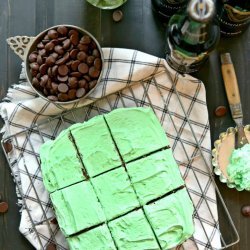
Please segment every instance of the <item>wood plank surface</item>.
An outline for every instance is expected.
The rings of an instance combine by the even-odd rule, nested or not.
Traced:
[[[166,25],[159,20],[153,11],[150,0],[130,0],[120,8],[123,12],[123,18],[121,22],[115,23],[112,18],[113,11],[101,10],[90,5],[83,0],[0,0],[0,99],[6,95],[8,87],[13,83],[18,82],[21,66],[21,61],[7,46],[5,39],[11,36],[20,35],[34,36],[49,26],[60,24],[73,24],[89,30],[97,39],[103,47],[118,47],[136,49],[160,57],[165,57],[166,39]],[[204,82],[207,93],[207,100],[211,130],[211,144],[215,141],[221,132],[234,125],[229,110],[221,74],[219,56],[223,52],[230,52],[231,54],[238,80],[244,115],[244,124],[250,124],[250,29],[241,36],[233,38],[221,39],[217,49],[211,55],[209,59],[200,72],[194,75]],[[0,250],[27,250],[33,248],[18,230],[20,219],[15,192],[15,188],[4,153],[0,149],[0,193],[5,201],[9,203],[9,210],[6,214],[0,215]],[[250,192],[238,192],[217,181],[220,191],[240,235],[241,242],[227,249],[234,250],[250,250],[250,218],[246,218],[241,215],[241,207],[245,204],[250,205]],[[222,118],[215,117],[214,110],[221,105],[225,105],[228,109],[228,113]],[[228,227],[227,222],[222,219],[219,224],[225,231]],[[230,240],[231,233],[224,231]],[[4,122],[0,120],[1,128]]]

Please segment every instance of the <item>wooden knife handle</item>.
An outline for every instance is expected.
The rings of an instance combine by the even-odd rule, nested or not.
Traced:
[[[221,66],[224,83],[228,100],[230,105],[240,104],[241,103],[240,96],[237,79],[236,76],[233,64],[229,53],[226,53],[221,55],[221,61],[222,65]]]

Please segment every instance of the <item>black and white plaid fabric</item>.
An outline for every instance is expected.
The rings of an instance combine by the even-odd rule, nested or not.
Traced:
[[[179,166],[195,208],[194,218],[195,230],[193,237],[183,244],[184,249],[217,249],[221,247],[218,225],[217,205],[215,191],[207,163],[210,163],[210,133],[204,86],[202,82],[187,75],[183,76],[179,75],[166,64],[165,60],[134,50],[104,48],[105,68],[102,81],[93,94],[87,99],[76,104],[62,106],[47,102],[36,95],[26,81],[24,72],[22,71],[19,83],[10,88],[7,96],[0,105],[0,113],[5,122],[3,130],[5,138],[9,138],[13,145],[13,149],[8,155],[8,160],[19,191],[21,210],[20,232],[28,239],[35,248],[40,249],[46,248],[49,243],[53,242],[57,245],[57,249],[67,249],[67,245],[58,225],[53,222],[54,214],[48,194],[44,187],[39,162],[39,148],[46,140],[53,139],[64,129],[77,122],[81,122],[101,113],[108,112],[115,108],[136,106],[153,108],[169,139],[176,160]],[[61,115],[54,118],[55,115]]]

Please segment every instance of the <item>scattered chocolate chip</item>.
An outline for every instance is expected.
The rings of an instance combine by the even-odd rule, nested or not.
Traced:
[[[116,10],[114,11],[112,16],[114,21],[117,22],[121,21],[123,17],[123,12],[120,10]]]
[[[54,218],[50,220],[50,224],[51,223],[55,225],[58,225],[58,222],[56,218]]]
[[[56,245],[52,243],[50,243],[46,248],[46,250],[56,250]]]
[[[11,152],[13,148],[12,144],[10,140],[9,140],[3,143],[3,145],[6,153],[7,153]]]
[[[217,117],[221,117],[225,116],[227,112],[227,108],[224,106],[218,106],[215,110],[214,112]]]
[[[8,210],[8,203],[6,202],[0,202],[0,213],[6,213]]]
[[[97,80],[94,80],[89,82],[89,87],[90,89],[94,88],[97,83]]]
[[[241,212],[244,217],[250,217],[250,205],[244,205],[243,207],[242,205]]]

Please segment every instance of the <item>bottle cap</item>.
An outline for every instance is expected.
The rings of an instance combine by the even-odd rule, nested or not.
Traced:
[[[188,13],[190,17],[196,21],[201,22],[209,22],[213,17],[215,13],[215,6],[213,0],[191,0],[188,5],[187,10]]]

